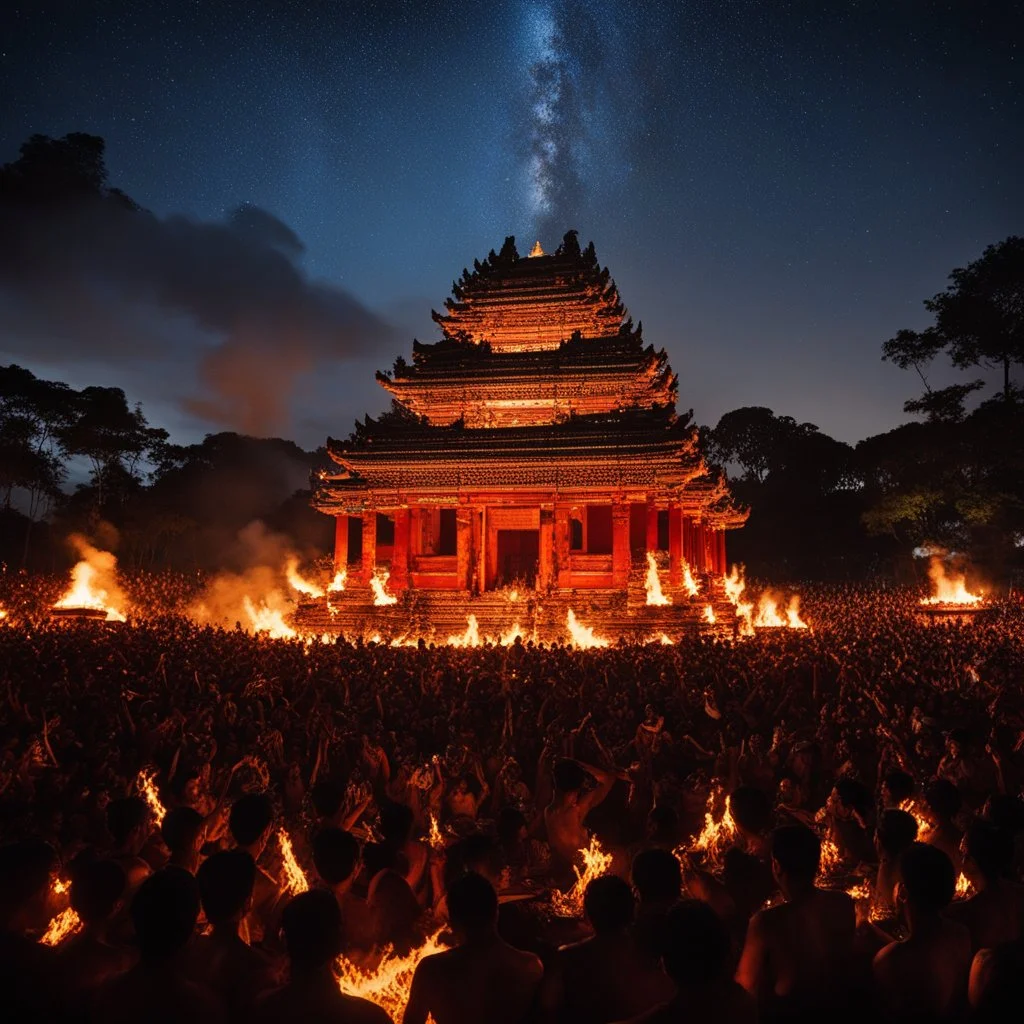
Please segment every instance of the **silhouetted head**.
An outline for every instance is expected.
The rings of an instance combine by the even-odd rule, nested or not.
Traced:
[[[165,844],[172,855],[184,856],[197,850],[201,842],[204,818],[198,811],[188,806],[181,806],[168,811],[161,826],[161,835]]]
[[[147,803],[140,797],[132,796],[111,801],[107,807],[107,826],[115,845],[119,849],[137,853],[144,845],[148,837],[150,812]]]
[[[916,841],[900,856],[900,876],[904,898],[911,909],[921,914],[932,915],[939,913],[952,902],[955,891],[956,878],[953,864],[946,853],[934,846]]]
[[[870,817],[872,804],[872,794],[866,785],[858,780],[849,778],[840,778],[835,785],[834,790],[838,803],[838,808],[841,814],[851,817],[855,814],[864,819]]]
[[[963,840],[963,851],[965,855],[965,866],[976,869],[976,873],[989,883],[1009,876],[1012,870],[1014,858],[1014,845],[1012,835],[987,821],[976,821],[968,829]]]
[[[561,759],[554,766],[552,776],[555,790],[561,794],[577,793],[583,788],[587,776],[585,771],[574,760]]]
[[[770,831],[772,823],[772,808],[770,798],[761,790],[752,786],[740,786],[729,796],[729,808],[734,821],[741,832],[753,836],[764,836]]]
[[[184,947],[193,933],[200,909],[199,887],[195,877],[182,868],[172,866],[163,869],[147,878],[136,893],[131,905],[131,914],[138,946],[143,959],[165,959]]]
[[[320,969],[333,961],[341,952],[343,943],[341,914],[336,899],[328,890],[311,890],[295,896],[285,908],[282,915],[282,928],[289,958],[293,971],[311,971]]]
[[[499,812],[497,820],[497,834],[500,845],[507,849],[514,847],[524,837],[527,826],[526,818],[518,808],[506,804]]]
[[[887,809],[880,816],[876,830],[876,845],[879,853],[894,861],[918,838],[918,823],[911,813],[896,809]]]
[[[360,860],[360,849],[358,840],[350,833],[342,829],[330,827],[319,830],[313,841],[313,863],[320,878],[329,886],[338,886],[349,880],[353,875]]]
[[[469,872],[480,874],[496,887],[500,881],[502,866],[501,850],[494,839],[482,833],[473,833],[452,845],[446,852],[444,872],[446,887],[460,875]]]
[[[897,807],[905,801],[912,798],[916,789],[915,781],[909,773],[900,769],[892,769],[884,775],[882,785],[882,794],[884,805],[891,807]]]
[[[633,860],[631,868],[631,878],[641,903],[667,906],[679,900],[682,884],[682,875],[679,860],[669,851],[658,848],[651,848],[638,853]]]
[[[449,919],[453,927],[464,935],[472,935],[491,929],[496,925],[498,912],[498,899],[493,885],[481,875],[469,871],[455,880],[447,890],[447,902]]]
[[[380,813],[380,829],[385,843],[398,847],[402,846],[410,840],[414,822],[414,815],[412,809],[405,804],[389,801],[382,806]]]
[[[100,924],[113,916],[126,889],[127,877],[121,865],[111,859],[82,862],[73,869],[70,891],[70,905],[85,924]]]
[[[950,821],[959,811],[962,804],[961,796],[955,785],[945,778],[937,778],[930,781],[925,788],[924,794],[927,805],[937,820],[942,821]]]
[[[821,844],[820,839],[814,831],[804,825],[787,825],[775,829],[772,834],[771,847],[773,867],[778,882],[800,885],[812,884],[820,868]]]
[[[614,933],[627,929],[632,922],[635,912],[635,898],[629,885],[622,879],[614,875],[604,875],[592,880],[587,886],[584,895],[584,908],[586,916],[597,935]]]
[[[253,893],[256,875],[255,859],[243,849],[234,849],[215,853],[204,861],[196,875],[205,916],[211,924],[218,925],[240,920],[248,909]]]
[[[675,846],[679,838],[679,821],[678,814],[670,804],[657,804],[651,809],[647,819],[647,836],[650,841],[670,846]]]
[[[345,788],[332,780],[318,780],[312,788],[310,795],[312,805],[317,815],[322,818],[333,818],[340,812],[345,800]]]
[[[727,928],[709,905],[700,900],[683,900],[666,915],[662,935],[662,958],[666,973],[681,988],[716,981],[724,975],[728,967],[730,952],[730,940]]]
[[[229,828],[236,845],[246,848],[253,847],[266,838],[273,821],[273,807],[269,798],[265,794],[253,793],[242,796],[232,806],[229,819]]]

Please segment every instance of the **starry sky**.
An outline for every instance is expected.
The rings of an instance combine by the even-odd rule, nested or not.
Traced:
[[[372,373],[437,333],[428,313],[440,307],[463,268],[514,233],[524,254],[536,238],[550,251],[569,227],[593,242],[648,340],[667,349],[680,379],[680,405],[706,424],[739,405],[766,405],[850,442],[896,426],[917,379],[880,360],[881,344],[899,329],[928,323],[922,300],[944,287],[948,272],[1024,226],[1024,18],[1010,2],[670,0],[523,0],[234,2],[230,0],[6,0],[0,14],[0,162],[13,161],[28,135],[86,131],[106,138],[109,179],[159,218],[222,225],[246,203],[282,236],[301,283],[345,309],[346,344],[309,346],[285,372],[295,333],[266,331],[245,358],[246,372],[282,381],[280,406],[262,419],[243,415],[202,369],[224,325],[197,324],[194,305],[133,309],[132,328],[154,343],[105,346],[65,317],[59,329],[0,278],[0,358],[76,385],[116,383],[182,442],[226,426],[290,436],[309,448],[350,430],[354,418],[387,405]],[[240,377],[239,338],[220,376]]]

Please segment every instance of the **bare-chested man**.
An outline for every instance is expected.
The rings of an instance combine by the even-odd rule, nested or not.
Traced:
[[[548,841],[559,867],[567,871],[575,861],[579,850],[587,847],[589,839],[584,823],[588,813],[608,796],[617,778],[616,774],[577,761],[562,760],[555,765],[553,773],[554,792],[551,802],[543,811]],[[596,780],[597,785],[587,792],[583,792],[587,773]]]
[[[447,893],[448,919],[460,942],[456,948],[422,959],[415,972],[402,1024],[425,1024],[429,1013],[437,1024],[517,1024],[528,1019],[543,973],[541,961],[535,955],[515,949],[497,935],[498,899],[492,884],[478,874],[468,873],[454,881]]]
[[[897,896],[910,931],[907,939],[887,946],[874,957],[873,970],[878,1006],[885,1020],[896,1022],[930,1021],[937,1022],[958,1020],[964,1006],[971,959],[970,934],[964,926],[944,918],[941,913],[953,899],[956,875],[948,856],[935,846],[915,842],[900,858],[900,884]]]
[[[777,828],[772,835],[771,849],[773,874],[787,902],[759,912],[751,918],[735,979],[755,998],[767,1020],[818,1013],[831,1014],[849,983],[848,964],[856,927],[854,903],[845,893],[819,889],[814,885],[820,862],[820,839],[806,826],[796,825]]]

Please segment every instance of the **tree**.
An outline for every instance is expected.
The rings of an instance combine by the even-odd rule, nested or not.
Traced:
[[[932,391],[923,369],[941,352],[945,352],[954,366],[959,369],[996,366],[1002,368],[1004,401],[1010,402],[1020,397],[1012,382],[1011,372],[1014,365],[1024,365],[1024,237],[1012,236],[986,248],[982,256],[965,267],[953,269],[947,289],[924,301],[925,308],[935,316],[935,323],[923,331],[901,330],[883,346],[883,357],[904,369],[913,368],[920,375],[928,393]],[[921,401],[908,403],[907,411],[920,411]]]

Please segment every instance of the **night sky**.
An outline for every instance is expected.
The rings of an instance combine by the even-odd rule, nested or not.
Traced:
[[[293,331],[264,331],[249,350],[238,333],[213,385],[199,365],[223,343],[224,323],[196,323],[196,304],[132,296],[131,343],[106,345],[78,327],[67,288],[27,297],[0,277],[0,358],[76,385],[116,383],[182,442],[226,426],[290,436],[309,447],[348,433],[356,416],[387,404],[372,372],[437,334],[430,318],[463,268],[514,233],[524,254],[536,237],[550,251],[569,227],[594,244],[648,340],[666,348],[680,377],[680,406],[707,424],[737,405],[767,405],[851,442],[902,422],[901,402],[918,391],[916,378],[880,361],[880,346],[899,329],[928,323],[921,301],[943,287],[948,272],[1024,226],[1024,23],[1013,2],[700,2],[294,2],[6,1],[0,11],[0,162],[12,161],[30,133],[92,132],[106,138],[109,180],[154,214],[222,224],[242,204],[253,204],[289,227],[304,249],[273,218],[259,218],[301,270],[301,285],[339,309],[339,343],[302,345]],[[244,394],[224,395],[224,377],[258,376],[264,369],[283,399],[276,412],[254,412]],[[128,285],[105,281],[101,290],[123,304]]]

